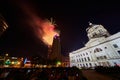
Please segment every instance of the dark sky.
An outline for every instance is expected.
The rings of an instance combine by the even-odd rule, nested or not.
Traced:
[[[0,38],[0,54],[2,54],[6,52],[10,54],[12,56],[26,56],[39,55],[43,56],[47,54],[47,47],[43,42],[36,38],[31,27],[26,22],[26,20],[30,20],[29,17],[31,14],[27,13],[26,9],[30,9],[32,13],[36,14],[41,18],[43,19],[46,18],[50,19],[52,16],[55,21],[61,33],[60,35],[61,39],[62,54],[67,54],[72,51],[83,47],[84,45],[88,40],[86,32],[86,28],[88,27],[88,23],[89,21],[93,23],[94,24],[100,24],[104,26],[110,33],[110,34],[114,34],[120,31],[120,9],[119,4],[114,3],[110,4],[101,2],[102,3],[96,2],[78,2],[70,1],[72,2],[56,1],[43,2],[40,0],[2,0],[4,1],[0,1],[0,12],[5,19],[8,24],[9,27]]]

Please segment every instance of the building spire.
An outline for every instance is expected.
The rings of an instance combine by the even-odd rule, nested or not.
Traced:
[[[89,21],[90,22],[88,22],[91,27],[92,23]]]

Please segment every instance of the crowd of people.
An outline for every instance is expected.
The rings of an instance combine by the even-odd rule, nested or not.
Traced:
[[[0,68],[0,80],[87,80],[87,78],[83,75],[81,70],[75,67],[69,67],[65,68],[61,67],[53,67],[51,68]]]
[[[120,80],[120,67],[118,66],[105,67],[103,66],[97,66],[96,68],[95,66],[95,71],[97,71],[99,73],[107,75],[115,78],[115,80]]]
[[[104,73],[114,74],[115,73],[120,73],[120,67],[118,66],[106,67],[102,66],[99,66],[95,67],[95,69],[97,72]]]

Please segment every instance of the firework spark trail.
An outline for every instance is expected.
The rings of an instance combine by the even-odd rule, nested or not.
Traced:
[[[43,41],[49,45],[52,45],[53,41],[53,37],[56,35],[60,35],[55,31],[55,27],[51,22],[47,22],[47,21],[42,24],[43,31],[44,33],[42,39],[43,37]]]
[[[36,25],[36,27],[33,27],[35,32],[36,36],[40,39],[46,44],[49,46],[50,44],[51,46],[53,42],[53,38],[55,35],[59,35],[57,31],[55,30],[55,26],[49,21],[48,20],[44,20],[40,21],[39,18],[35,18],[34,16],[34,25],[32,26]]]
[[[53,23],[48,20],[43,20],[39,17],[38,17],[33,8],[29,5],[22,2],[17,2],[19,6],[26,15],[28,16],[29,20],[27,20],[28,25],[30,25],[33,29],[35,33],[36,36],[46,44],[46,45],[51,46],[53,42],[53,38],[55,35],[59,35],[57,31],[55,30],[55,26],[52,24]]]

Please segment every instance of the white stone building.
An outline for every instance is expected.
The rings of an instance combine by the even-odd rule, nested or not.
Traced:
[[[75,51],[69,53],[70,65],[70,67],[75,66],[79,68],[85,67],[87,68],[92,67],[94,68],[96,66],[111,66],[120,65],[120,32],[117,33],[113,35],[110,35],[108,31],[101,25],[98,25],[90,23],[88,28],[86,29],[88,38],[89,38],[89,41],[84,45],[86,46],[82,48]]]

